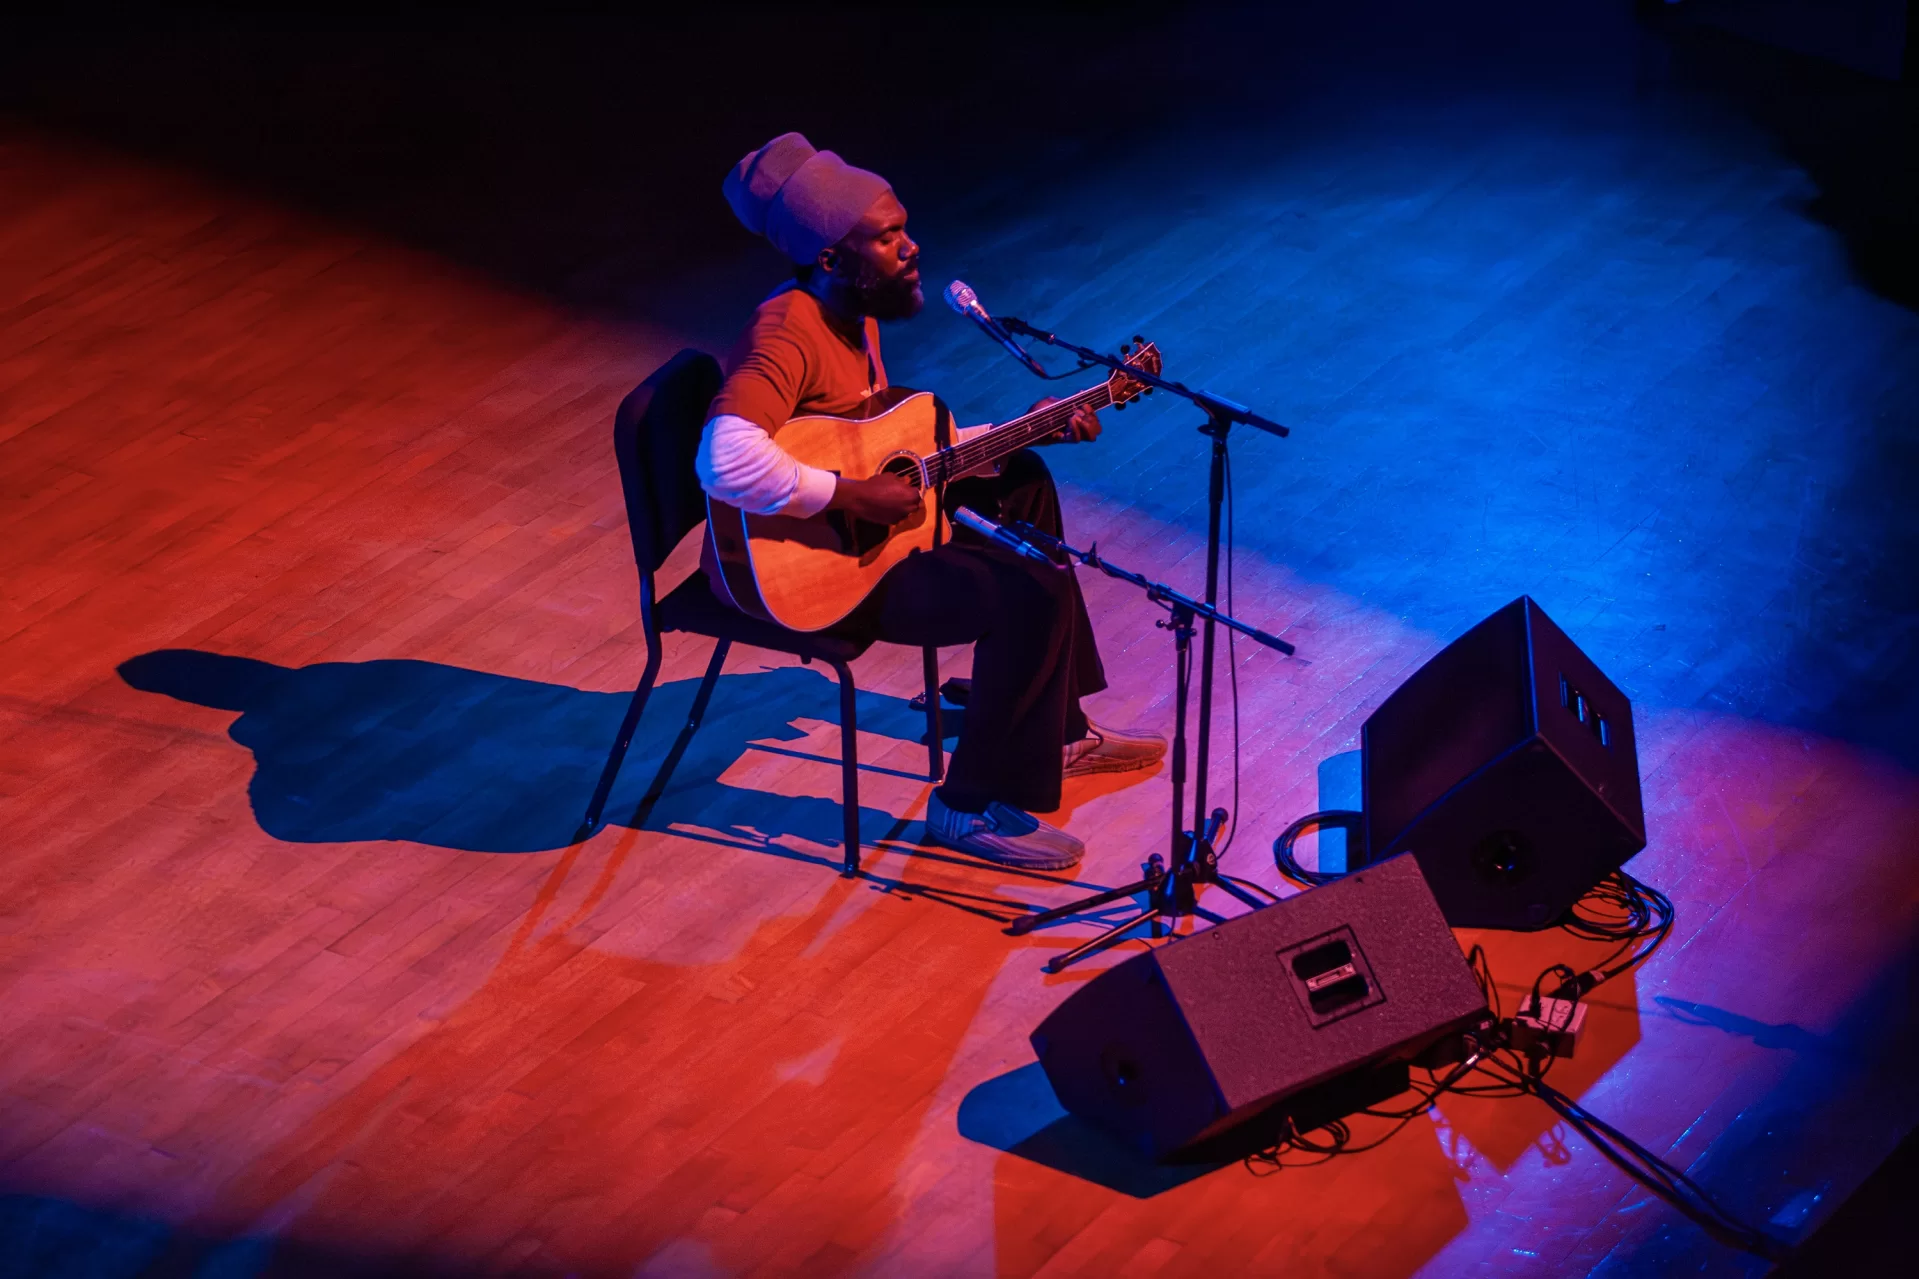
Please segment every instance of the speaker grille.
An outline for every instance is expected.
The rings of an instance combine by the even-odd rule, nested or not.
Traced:
[[[1363,777],[1366,820],[1371,846],[1383,850],[1427,810],[1484,765],[1532,735],[1536,726],[1528,681],[1526,599],[1520,599],[1482,621],[1432,659],[1369,716]]]
[[[1630,702],[1531,599],[1523,596],[1471,629],[1415,673],[1378,708],[1361,729],[1365,856],[1374,861],[1410,851],[1417,858],[1449,922],[1457,926],[1533,929],[1550,925],[1584,893],[1646,844]]]

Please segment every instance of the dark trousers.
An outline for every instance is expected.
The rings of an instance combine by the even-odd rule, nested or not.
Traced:
[[[995,800],[1025,809],[1050,811],[1061,803],[1062,745],[1086,735],[1087,726],[1078,698],[1107,687],[1086,609],[1072,567],[1050,567],[1020,557],[958,528],[949,543],[901,562],[884,579],[848,623],[884,641],[910,645],[975,645],[971,695],[940,797],[952,807],[972,812]],[[1009,456],[999,476],[968,478],[948,486],[946,509],[964,505],[994,520],[1022,520],[1057,536],[1064,534],[1057,491],[1042,459],[1030,449]]]

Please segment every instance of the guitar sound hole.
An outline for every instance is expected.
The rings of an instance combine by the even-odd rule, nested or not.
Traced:
[[[894,475],[916,488],[921,487],[921,471],[917,460],[909,456],[893,456],[882,463],[880,469],[881,473]]]

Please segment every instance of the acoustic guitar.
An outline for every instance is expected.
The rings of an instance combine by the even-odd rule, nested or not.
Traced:
[[[818,631],[841,621],[864,600],[887,571],[909,554],[934,546],[937,492],[952,480],[992,472],[1007,455],[1060,432],[1081,407],[1123,406],[1147,388],[1116,370],[1101,384],[946,447],[939,442],[950,435],[951,414],[933,394],[895,387],[874,396],[864,416],[803,415],[787,422],[776,435],[778,445],[801,463],[861,479],[883,471],[899,476],[921,492],[920,509],[892,527],[856,520],[837,510],[809,517],[753,515],[708,498],[708,520],[722,580],[715,591],[742,611],[799,631]],[[1157,375],[1161,366],[1158,348],[1147,342],[1125,356],[1124,364]]]

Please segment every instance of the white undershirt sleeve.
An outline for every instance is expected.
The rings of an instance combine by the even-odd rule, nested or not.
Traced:
[[[800,463],[779,446],[769,433],[750,420],[724,413],[709,420],[704,427],[695,465],[703,491],[715,498],[750,514],[781,514],[804,518],[824,511],[836,492],[837,478],[833,472]],[[956,444],[991,429],[991,423],[956,430]]]
[[[765,429],[746,419],[725,413],[709,420],[704,427],[695,465],[704,492],[717,499],[752,514],[783,514],[802,518],[824,511],[834,495],[838,481],[833,472],[801,464],[779,446]]]

